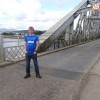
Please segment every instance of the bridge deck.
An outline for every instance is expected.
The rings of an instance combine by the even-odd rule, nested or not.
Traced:
[[[25,74],[25,62],[21,62],[4,68],[0,68],[0,100],[67,100],[72,100],[72,96],[77,88],[77,84],[84,74],[86,74],[95,62],[95,60],[99,57],[100,51],[100,40],[97,40],[92,42],[78,46],[68,49],[54,53],[40,57],[38,58],[40,67],[41,73],[43,77],[44,78],[40,79],[35,78],[35,74],[33,70],[33,66],[31,63],[32,70],[31,68],[32,76],[32,77],[26,80],[22,78]]]

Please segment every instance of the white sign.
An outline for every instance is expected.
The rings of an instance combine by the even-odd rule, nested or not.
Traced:
[[[99,10],[100,8],[100,3],[94,3],[92,9],[95,10]]]

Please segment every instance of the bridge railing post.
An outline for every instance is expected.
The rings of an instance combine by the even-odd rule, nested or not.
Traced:
[[[3,35],[0,35],[0,62],[3,62],[5,58],[4,56],[5,54],[4,53],[3,40],[4,39]]]

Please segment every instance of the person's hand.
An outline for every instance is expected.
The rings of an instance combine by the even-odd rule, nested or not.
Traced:
[[[28,50],[24,49],[24,52],[27,53],[27,51]]]
[[[36,50],[34,53],[35,54],[37,54]]]

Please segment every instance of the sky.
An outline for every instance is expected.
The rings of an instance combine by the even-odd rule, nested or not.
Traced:
[[[30,26],[35,26],[33,27],[37,30],[47,30],[58,21],[63,17],[70,11],[78,4],[83,0],[0,0],[0,28],[14,29],[19,30],[26,29]]]

